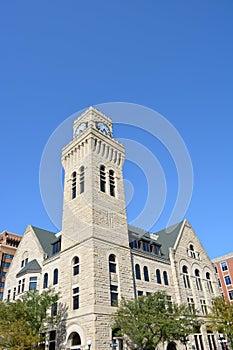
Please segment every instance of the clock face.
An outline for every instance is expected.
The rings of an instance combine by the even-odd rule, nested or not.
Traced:
[[[86,122],[82,122],[77,128],[75,132],[75,135],[78,135],[82,132],[87,128],[87,123]]]
[[[97,129],[104,133],[104,134],[109,135],[111,134],[109,127],[104,123],[102,122],[97,122],[96,125]]]

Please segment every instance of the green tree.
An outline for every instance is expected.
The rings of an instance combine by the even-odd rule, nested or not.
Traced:
[[[191,310],[188,306],[171,303],[166,293],[162,292],[158,292],[150,295],[140,297],[132,301],[123,300],[114,317],[114,328],[119,328],[120,330],[118,334],[124,335],[130,348],[145,349],[150,350],[155,349],[158,344],[168,341],[177,340],[183,341],[189,334],[194,333],[195,326],[197,325],[197,316],[195,311]]]
[[[0,303],[0,349],[12,349],[21,350],[31,348],[31,344],[35,344],[39,341],[39,337],[29,325],[29,323],[25,315],[25,304],[20,300],[15,301],[17,302],[11,303]]]
[[[62,342],[64,335],[65,320],[67,308],[60,304],[58,310],[57,315],[53,316],[49,310],[58,301],[59,295],[51,289],[49,289],[40,293],[37,291],[30,291],[25,293],[22,298],[12,302],[0,302],[0,350],[5,349],[11,350],[16,349],[16,350],[33,349],[39,348],[38,344],[44,340],[44,333],[49,329],[54,327],[60,330],[60,341]]]
[[[208,318],[207,325],[211,327],[213,330],[223,334],[228,340],[230,343],[231,348],[233,349],[233,303],[232,303],[221,296],[213,299],[212,304],[212,306],[208,315],[209,316]]]

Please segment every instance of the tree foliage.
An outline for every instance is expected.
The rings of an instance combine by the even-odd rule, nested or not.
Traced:
[[[221,296],[213,299],[209,314],[208,324],[212,329],[221,333],[227,338],[231,345],[232,350],[233,348],[233,303],[232,303]]]
[[[57,316],[52,316],[48,310],[58,301],[59,295],[52,290],[48,289],[40,294],[38,291],[30,291],[25,293],[22,298],[12,302],[0,302],[0,349],[14,350],[34,349],[38,348],[38,344],[44,339],[43,333],[50,327],[55,327],[59,329],[64,328],[64,321],[66,313],[66,308],[59,307],[62,312],[58,311]],[[60,338],[64,339],[64,330],[60,333]]]
[[[150,295],[140,297],[134,301],[123,300],[114,317],[114,328],[119,328],[120,330],[119,335],[125,336],[130,348],[145,349],[150,350],[155,349],[158,343],[175,340],[184,340],[189,334],[194,333],[195,326],[197,325],[197,317],[196,312],[191,310],[187,305],[179,305],[170,302],[168,296],[163,292],[158,292]]]

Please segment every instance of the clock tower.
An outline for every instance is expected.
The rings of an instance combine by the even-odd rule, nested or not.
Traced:
[[[67,320],[68,334],[75,330],[83,340],[92,339],[92,349],[108,349],[112,338],[112,314],[116,311],[116,307],[121,298],[132,299],[134,295],[134,288],[132,276],[132,266],[128,235],[123,183],[122,168],[125,157],[124,146],[113,138],[111,119],[91,106],[74,122],[73,131],[73,139],[62,151],[62,163],[65,171],[62,236],[60,258],[60,287],[62,291],[62,297],[61,302],[69,306],[69,316]]]
[[[62,158],[62,162],[65,172],[63,216],[63,226],[62,228],[63,240],[62,244],[64,249],[78,242],[81,242],[91,237],[95,237],[119,244],[128,246],[128,235],[122,172],[122,168],[125,157],[124,146],[113,138],[111,119],[91,106],[74,123],[73,128],[73,140],[63,149]]]

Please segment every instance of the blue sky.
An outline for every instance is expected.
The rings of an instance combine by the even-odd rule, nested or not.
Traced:
[[[1,194],[0,229],[22,234],[29,223],[50,230],[55,230],[42,204],[39,185],[39,166],[44,147],[52,132],[70,115],[89,106],[116,101],[134,103],[148,107],[160,113],[172,123],[182,137],[190,153],[194,171],[194,187],[192,200],[186,215],[211,258],[233,251],[232,226],[231,221],[233,205],[232,177],[232,151],[233,147],[232,126],[233,95],[233,4],[231,0],[217,1],[168,0],[126,1],[32,1],[1,1],[0,6],[0,96],[1,135]],[[166,223],[168,213],[172,205],[172,198],[154,229],[160,230]],[[140,206],[140,196],[136,194],[131,206],[129,216]],[[126,166],[127,178],[133,175],[133,170]],[[174,187],[177,180],[174,176]]]

